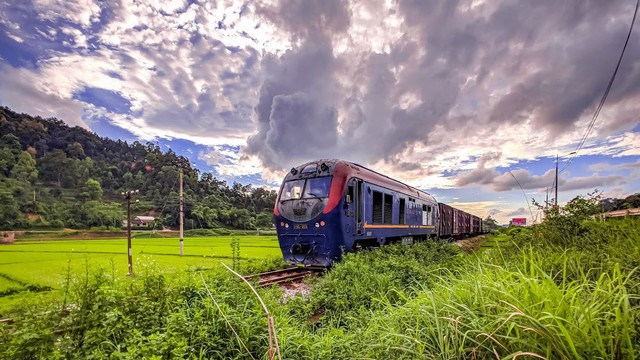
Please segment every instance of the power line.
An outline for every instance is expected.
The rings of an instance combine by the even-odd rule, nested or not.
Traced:
[[[166,207],[167,204],[170,198],[168,194],[163,206],[160,212],[160,216],[162,216]],[[173,185],[170,189],[175,188],[176,185],[179,179],[179,175],[178,177],[177,175],[175,183]],[[154,222],[154,224],[152,228],[152,231],[154,231],[156,227],[157,223],[158,222]]]
[[[601,100],[597,107],[595,112],[579,144],[575,149],[575,153],[569,160],[565,165],[560,172],[561,173],[567,169],[571,164],[576,157],[578,156],[578,152],[582,149],[590,133],[607,98],[620,66],[632,32],[633,28],[637,15],[640,4],[640,0],[638,0],[636,4],[634,13],[632,21],[626,39],[625,43],[619,58],[617,64],[608,84]]]
[[[510,170],[507,170],[517,183],[521,190],[524,196],[527,203],[528,208],[530,212],[532,222],[533,224],[534,218],[526,193],[518,180],[513,174]]]

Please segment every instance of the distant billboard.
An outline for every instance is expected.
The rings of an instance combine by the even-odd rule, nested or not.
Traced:
[[[526,226],[526,218],[512,218],[511,222],[511,226]]]

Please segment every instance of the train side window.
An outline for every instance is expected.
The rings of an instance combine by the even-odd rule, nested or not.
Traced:
[[[377,191],[373,191],[373,213],[372,222],[375,224],[382,224],[383,222],[383,197],[382,193]]]
[[[392,216],[393,214],[393,196],[385,193],[384,198],[384,223],[387,224],[392,224],[393,222]]]
[[[400,198],[399,201],[399,224],[405,224],[405,209],[406,205],[405,202],[405,198]]]
[[[347,209],[348,208],[348,204],[352,203],[354,200],[354,190],[353,185],[349,185],[347,189],[347,190],[344,201],[344,206],[343,204],[344,209]]]
[[[362,223],[362,218],[363,196],[363,181],[361,180],[357,180],[356,183],[356,188],[355,192],[356,196],[355,203],[356,213],[356,217],[358,224]],[[358,227],[358,232],[360,231]]]

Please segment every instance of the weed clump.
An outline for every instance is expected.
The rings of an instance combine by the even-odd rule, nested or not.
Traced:
[[[349,254],[313,287],[310,297],[311,305],[310,310],[314,312],[323,311],[323,322],[331,322],[335,325],[351,326],[350,322],[354,319],[366,320],[371,311],[399,305],[407,301],[413,294],[417,288],[427,288],[439,280],[442,275],[456,270],[462,265],[462,256],[457,248],[448,244],[430,241],[425,241],[412,246],[404,245],[385,246],[377,249]]]

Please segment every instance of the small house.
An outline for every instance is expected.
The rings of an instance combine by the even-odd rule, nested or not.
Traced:
[[[155,219],[155,217],[151,216],[137,216],[131,220],[131,227],[134,228],[147,228],[151,227],[152,224]],[[127,228],[127,220],[125,219],[122,223],[123,228]]]

